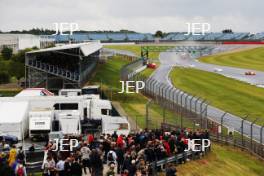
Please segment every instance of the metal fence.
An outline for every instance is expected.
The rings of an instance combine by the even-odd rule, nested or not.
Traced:
[[[210,151],[210,147],[209,149],[204,151],[203,153],[202,151],[200,152],[188,151],[174,155],[158,161],[153,161],[155,162],[150,163],[151,173],[152,171],[151,175],[157,175],[158,168],[159,169],[165,168],[166,164],[171,163],[180,164],[183,160],[185,163],[186,159],[188,159],[193,160],[198,159],[202,156],[204,156]]]
[[[263,126],[259,128],[254,122],[248,122],[245,117],[243,120],[238,119],[234,122],[239,128],[234,127],[230,124],[230,120],[233,116],[233,115],[210,106],[208,101],[199,97],[191,95],[171,85],[166,84],[159,82],[153,78],[149,78],[139,73],[135,73],[135,70],[139,67],[143,60],[137,60],[122,68],[121,77],[122,80],[141,81],[145,82],[145,88],[140,92],[143,94],[152,99],[152,101],[149,101],[146,106],[146,127],[149,128],[152,121],[151,116],[149,116],[148,107],[150,106],[151,102],[155,102],[165,109],[172,111],[176,114],[175,118],[180,118],[180,124],[177,125],[180,127],[185,127],[183,121],[187,119],[189,122],[189,124],[193,124],[193,128],[210,129],[211,134],[219,141],[225,141],[225,142],[241,148],[246,149],[252,153],[257,155],[262,158],[264,158],[263,131]],[[166,117],[167,116],[163,115],[163,123],[166,123]],[[215,111],[212,114],[212,108]],[[211,108],[209,112],[208,107]]]

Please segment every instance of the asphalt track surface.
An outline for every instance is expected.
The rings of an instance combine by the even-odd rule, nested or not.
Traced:
[[[215,69],[222,69],[222,72],[216,72],[225,76],[233,78],[242,81],[255,85],[264,85],[264,72],[256,71],[256,76],[245,76],[245,72],[250,70],[245,69],[235,68],[210,64],[202,63],[185,53],[167,52],[163,52],[165,53],[161,53],[159,59],[161,64],[153,74],[150,78],[157,80],[157,81],[172,87],[173,86],[169,78],[169,74],[173,66],[191,67],[202,70],[211,72],[215,72]],[[241,123],[242,119],[239,117],[228,113],[224,116],[223,125],[234,131],[241,132]],[[225,112],[210,105],[207,108],[207,114],[210,119],[219,123],[221,123],[221,117]],[[260,129],[261,127],[257,125],[253,125],[252,135],[254,140],[260,141]],[[244,131],[243,129],[245,135],[250,136],[251,134],[251,122],[245,120],[244,125]],[[190,105],[186,108],[194,107],[195,97],[192,102],[189,103],[188,98],[186,100],[187,102],[185,103],[185,98],[183,98],[183,104]],[[168,99],[172,99],[168,93],[166,96]],[[225,50],[235,49],[230,47]],[[264,132],[263,134],[263,140],[264,142]],[[201,102],[198,100],[199,104]],[[222,49],[222,51],[226,49]],[[216,53],[216,51],[213,52]]]

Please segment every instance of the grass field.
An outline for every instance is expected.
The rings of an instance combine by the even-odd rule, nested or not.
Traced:
[[[91,82],[91,83],[96,84],[101,84],[103,89],[108,96],[111,97],[111,89],[112,91],[112,100],[120,102],[121,106],[129,116],[135,121],[136,121],[141,128],[145,128],[145,117],[146,111],[145,107],[148,100],[146,97],[141,94],[120,94],[116,92],[121,91],[120,74],[120,70],[122,66],[129,62],[125,60],[119,56],[115,56],[114,58],[108,60],[106,64],[99,65],[99,66],[95,75]],[[150,107],[151,126],[152,128],[159,127],[161,122],[163,121],[163,109],[156,104],[152,104]],[[166,110],[166,122],[176,124],[180,124],[180,118],[173,113]],[[190,125],[192,124],[184,120],[184,125]]]
[[[176,68],[169,74],[175,86],[193,95],[199,96],[204,98],[208,100],[213,105],[221,109],[237,115],[242,117],[249,113],[249,120],[253,120],[258,117],[261,118],[256,122],[261,125],[264,123],[264,110],[263,106],[264,102],[264,89],[253,86],[246,83],[242,82],[229,78],[227,78],[221,75],[195,69],[187,68]]]
[[[200,59],[199,58],[200,61],[212,64],[216,64],[219,65],[236,67],[264,71],[264,47],[260,47],[258,48],[257,48],[241,51],[240,52],[228,53],[219,54],[211,56],[207,56]]]
[[[121,50],[124,50],[133,52],[135,54],[140,57],[141,55],[141,45],[107,45],[103,47],[108,48]],[[149,54],[149,58],[152,59],[157,59],[159,56],[159,52],[150,52]]]
[[[232,147],[226,146],[221,146],[217,144],[213,144],[211,153],[199,160],[191,161],[186,164],[180,165],[177,168],[178,172],[177,176],[264,176],[264,162],[257,159],[250,155],[245,152],[239,150]]]

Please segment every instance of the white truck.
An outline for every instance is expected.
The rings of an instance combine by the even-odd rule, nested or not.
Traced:
[[[90,99],[92,100],[87,101],[87,115],[88,119],[93,120],[100,121],[102,133],[109,134],[113,134],[115,131],[117,134],[121,134],[128,135],[130,132],[130,125],[126,117],[114,116],[112,116],[111,111],[112,113],[112,108],[113,108],[111,103],[109,100],[95,99]]]
[[[52,130],[52,121],[54,117],[54,111],[51,109],[36,109],[34,110],[29,112],[29,136],[31,139],[36,138],[43,138],[48,137],[48,135]]]

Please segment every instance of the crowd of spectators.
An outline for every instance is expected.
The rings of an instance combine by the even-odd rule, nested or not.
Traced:
[[[54,151],[57,147],[55,142],[48,141],[45,147],[46,156],[42,166],[43,176],[80,176],[84,175],[100,176],[104,175],[109,176],[119,175],[124,176],[140,176],[153,175],[153,169],[151,164],[156,161],[184,152],[187,147],[188,143],[187,139],[209,139],[209,133],[206,131],[200,131],[198,130],[194,132],[186,129],[182,130],[178,130],[167,132],[159,129],[157,130],[144,130],[140,132],[126,136],[122,135],[118,135],[115,133],[111,135],[107,134],[102,134],[97,138],[90,134],[78,137],[78,145],[72,151],[68,150],[66,145],[65,151]],[[2,142],[2,152],[0,158],[0,170],[1,176],[5,173],[10,176],[12,175],[25,176],[26,172],[24,165],[24,154],[21,147],[17,149],[15,145],[8,149],[7,150]],[[177,171],[174,164],[167,164],[165,168],[166,176],[175,176]],[[189,159],[186,156],[179,161],[184,162]],[[34,151],[34,145],[32,145],[30,150]],[[163,168],[159,167],[155,170],[160,170]]]
[[[0,176],[26,176],[25,159],[24,150],[23,152],[22,147],[16,148],[16,145],[12,145],[10,146],[7,142],[3,141],[1,141],[0,148]]]
[[[127,176],[140,176],[153,175],[153,171],[151,164],[154,162],[176,154],[183,153],[187,147],[188,143],[187,139],[209,139],[209,133],[206,131],[198,131],[193,132],[189,130],[178,130],[167,132],[160,130],[146,130],[126,136],[122,135],[118,136],[115,132],[114,135],[104,134],[97,138],[92,135],[84,135],[78,139],[79,143],[77,147],[72,151],[57,152],[53,151],[57,146],[52,142],[49,142],[46,149],[48,152],[47,159],[44,163],[43,168],[43,172],[45,176],[55,176],[56,172],[60,176],[80,176],[83,174],[90,174],[93,176],[99,176],[103,175],[112,176],[116,175]],[[165,169],[166,176],[172,176],[176,175],[176,169],[174,164],[168,164]],[[180,159],[180,162],[185,162],[189,159],[187,157]],[[161,170],[161,168],[156,168],[157,170]]]

